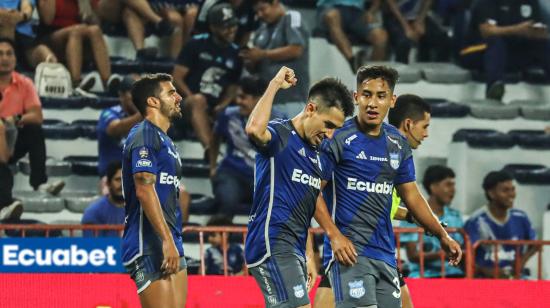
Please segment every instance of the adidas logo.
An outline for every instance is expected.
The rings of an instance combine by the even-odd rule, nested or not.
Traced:
[[[301,156],[306,157],[305,149],[303,148],[301,148],[298,152]]]
[[[363,152],[365,151],[361,151],[356,157],[358,159],[367,160],[367,157],[365,153]]]

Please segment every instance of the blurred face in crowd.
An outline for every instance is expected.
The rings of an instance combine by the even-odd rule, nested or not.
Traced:
[[[215,233],[210,233],[208,236],[208,242],[213,246],[214,246],[218,247],[222,245],[222,234],[219,232],[213,232]]]
[[[358,120],[361,125],[371,128],[375,128],[381,126],[390,108],[394,107],[396,98],[387,82],[381,78],[375,79],[366,79],[357,86],[357,90],[354,94],[355,101],[358,106]]]
[[[161,113],[169,119],[172,120],[178,119],[182,117],[180,103],[182,98],[177,92],[172,82],[168,81],[160,82],[160,91],[157,98],[160,100],[160,109]]]
[[[252,111],[259,99],[259,97],[256,97],[250,94],[244,93],[240,87],[237,91],[237,94],[235,102],[239,107],[240,113],[242,116],[246,117],[250,115]]]
[[[0,43],[0,75],[5,75],[10,74],[15,70],[16,64],[16,59],[15,52],[11,45],[8,43],[2,42],[4,43]]]
[[[411,119],[406,119],[404,125],[405,125],[407,141],[412,149],[417,149],[421,144],[424,139],[428,137],[428,128],[430,124],[431,115],[424,111],[424,116],[422,120],[415,121]]]
[[[336,107],[330,107],[320,106],[317,104],[310,102],[306,105],[304,112],[307,116],[303,123],[304,128],[305,138],[310,145],[318,146],[326,138],[331,138],[335,129],[342,127],[345,119],[344,112]]]
[[[121,104],[122,108],[128,115],[132,115],[138,112],[138,111],[134,104],[132,99],[132,95],[130,90],[126,91],[119,91],[119,97]]]
[[[125,201],[124,200],[122,190],[122,176],[121,169],[119,169],[114,175],[109,182],[108,189],[109,187],[109,194],[114,201],[119,202]]]
[[[502,208],[508,209],[513,207],[513,204],[516,196],[516,192],[514,183],[510,180],[511,181],[504,181],[499,183],[493,188],[488,190],[487,193],[490,199],[492,204]]]
[[[438,182],[430,184],[430,196],[435,197],[435,198],[439,204],[447,205],[451,203],[454,197],[455,193],[455,178],[449,177]]]
[[[210,25],[210,29],[213,36],[217,39],[225,44],[230,44],[234,42],[235,40],[236,35],[238,27],[237,25],[229,27],[226,27]]]
[[[254,5],[254,9],[259,19],[264,22],[268,24],[272,24],[276,22],[279,18],[280,13],[279,12],[280,5],[278,0],[273,0],[272,3],[265,1],[261,1]]]

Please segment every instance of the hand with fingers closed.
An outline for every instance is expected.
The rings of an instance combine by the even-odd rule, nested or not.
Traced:
[[[333,236],[330,240],[332,249],[338,261],[344,265],[351,266],[357,263],[357,257],[358,255],[354,246],[352,242],[342,234],[339,232]]]

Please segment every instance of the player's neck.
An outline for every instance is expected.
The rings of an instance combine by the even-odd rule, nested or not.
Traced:
[[[376,137],[380,136],[381,132],[382,124],[376,125],[370,125],[366,123],[361,122],[361,120],[357,116],[356,121],[356,122],[360,130],[365,134],[369,136]]]
[[[489,211],[493,217],[502,222],[503,222],[506,220],[508,213],[508,208],[502,207],[499,206],[490,202],[488,207],[489,209]]]
[[[167,131],[170,126],[170,120],[159,112],[149,112],[146,117],[147,120],[158,127],[165,133],[167,133]]]
[[[434,196],[430,196],[428,199],[428,203],[430,206],[432,210],[438,217],[443,216],[444,212],[444,207],[445,205],[440,203]]]

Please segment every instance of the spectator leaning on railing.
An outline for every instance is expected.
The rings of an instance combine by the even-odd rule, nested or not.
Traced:
[[[516,195],[515,186],[511,175],[503,171],[494,171],[487,174],[483,182],[483,188],[489,204],[476,211],[466,223],[464,227],[473,245],[479,240],[534,240],[536,236],[535,232],[526,213],[518,209],[513,209],[513,205]],[[475,261],[476,269],[476,276],[491,278],[495,276],[494,269],[495,254],[493,245],[485,245],[478,248]],[[498,257],[499,263],[497,276],[501,278],[511,278],[514,272],[514,266],[516,258],[520,257],[516,255],[516,246],[504,245],[498,245]],[[520,249],[521,257],[521,269],[523,270],[528,260],[536,251],[535,247],[524,248]]]

